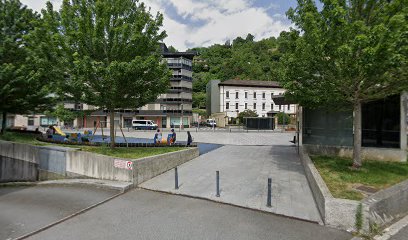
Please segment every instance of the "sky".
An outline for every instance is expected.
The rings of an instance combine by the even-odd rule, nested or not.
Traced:
[[[151,13],[161,12],[164,16],[163,30],[165,30],[168,36],[164,41],[168,46],[173,45],[178,51],[184,51],[189,48],[198,47],[206,47],[218,43],[223,44],[228,40],[232,40],[239,36],[244,37],[249,33],[255,36],[256,41],[274,36],[278,37],[281,31],[288,30],[292,25],[284,13],[289,9],[296,6],[296,0],[144,0],[145,4],[151,8]],[[19,0],[24,4],[38,12],[45,7],[46,0]],[[55,9],[59,9],[61,5],[62,0],[51,0]]]

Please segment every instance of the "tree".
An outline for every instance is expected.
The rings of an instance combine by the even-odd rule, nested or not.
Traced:
[[[65,108],[64,105],[65,104],[58,104],[55,109],[51,112],[48,114],[54,117],[58,118],[58,120],[67,123],[65,122],[70,122],[74,120],[79,115],[75,112]]]
[[[39,111],[48,108],[53,102],[50,86],[54,81],[52,77],[55,72],[50,66],[54,56],[51,54],[43,54],[50,51],[46,41],[42,41],[35,33],[41,29],[43,22],[38,15],[25,7],[17,0],[0,0],[0,110],[3,119],[1,133],[2,135],[6,127],[7,114],[11,113],[16,114]]]
[[[173,46],[169,46],[168,49],[169,52],[174,53],[178,52],[178,50]]]
[[[114,131],[115,109],[139,108],[150,102],[155,101],[160,94],[165,93],[169,86],[170,72],[161,57],[160,44],[166,36],[165,32],[160,30],[163,20],[162,14],[157,13],[154,17],[145,5],[137,0],[112,1],[108,0],[84,0],[80,1],[74,0],[64,0],[59,13],[54,12],[49,2],[47,12],[42,14],[47,15],[51,26],[56,21],[59,27],[55,33],[60,39],[59,48],[63,50],[67,65],[66,68],[67,80],[72,87],[70,95],[80,93],[78,101],[103,108],[108,110],[110,115],[110,125],[111,147],[115,147]]]
[[[244,118],[249,117],[258,117],[258,116],[257,112],[253,110],[247,109],[248,110],[244,110],[244,111],[239,113],[238,115],[239,121],[240,123],[244,123]]]
[[[293,30],[289,36],[293,40],[293,44],[286,44],[286,53],[284,57],[285,68],[284,86],[292,96],[303,106],[314,107],[318,106],[340,108],[352,108],[354,112],[354,141],[353,166],[357,168],[361,167],[361,107],[363,103],[401,93],[403,89],[408,89],[407,68],[408,44],[408,6],[406,0],[381,0],[377,1],[367,0],[323,0],[323,8],[319,12],[313,0],[298,0],[298,6],[294,9],[290,9],[287,14],[299,30]]]
[[[194,92],[192,96],[193,100],[193,108],[196,108],[201,109],[205,108],[206,104],[206,97],[207,99],[206,93],[200,92]]]
[[[286,125],[290,124],[290,116],[287,114],[283,112],[279,112],[277,115],[278,120],[278,124],[282,125]]]

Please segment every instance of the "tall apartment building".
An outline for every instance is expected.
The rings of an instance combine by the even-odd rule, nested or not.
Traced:
[[[161,128],[179,127],[181,123],[186,127],[190,126],[192,121],[192,62],[196,52],[169,52],[166,45],[162,44],[163,60],[167,62],[168,67],[172,70],[172,76],[170,80],[171,85],[166,94],[160,95],[156,101],[148,104],[138,109],[128,109],[116,110],[115,117],[115,122],[120,123],[122,127],[132,127],[132,120],[141,119],[152,120]],[[72,110],[96,110],[91,113],[82,117],[76,119],[69,123],[62,123],[55,118],[41,114],[17,115],[10,116],[8,120],[8,125],[26,127],[30,129],[34,129],[41,126],[56,125],[67,125],[67,126],[92,128],[97,125],[99,126],[108,127],[110,123],[107,110],[100,109],[81,103],[65,103],[65,108]]]

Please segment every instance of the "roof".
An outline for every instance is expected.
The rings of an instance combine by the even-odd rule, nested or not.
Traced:
[[[272,81],[263,81],[245,80],[227,80],[218,84],[220,85],[218,86],[236,86],[253,87],[272,88],[282,88],[278,82]]]
[[[197,54],[196,52],[173,52],[175,53],[169,52],[166,52],[162,53],[162,55],[164,58],[177,58],[182,57],[187,58],[192,60]]]
[[[281,105],[296,104],[296,102],[291,101],[287,99],[286,99],[284,95],[277,95],[272,97],[273,102],[277,105]]]

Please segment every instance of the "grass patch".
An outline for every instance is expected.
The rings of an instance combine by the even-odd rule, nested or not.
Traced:
[[[57,144],[47,143],[39,141],[36,138],[37,136],[33,134],[22,133],[12,132],[5,132],[5,134],[0,136],[0,140],[10,141],[14,142],[34,145],[41,146],[58,146],[72,148],[78,148],[84,151],[91,152],[114,157],[123,158],[136,159],[151,156],[172,152],[179,151],[187,148],[179,147],[152,147],[120,148],[111,149],[105,146],[97,147],[99,146],[89,146]]]
[[[25,133],[11,132],[7,132],[7,131],[2,135],[0,135],[0,140],[9,141],[20,143],[35,145],[47,145],[46,143],[39,141],[35,138],[39,135]]]
[[[311,158],[328,187],[334,197],[355,200],[361,200],[364,198],[364,194],[352,188],[361,185],[362,185],[374,188],[377,190],[387,188],[400,182],[408,179],[408,164],[406,163],[385,162],[373,161],[364,161],[363,166],[359,171],[351,170],[352,160],[346,158],[323,156],[311,156]]]
[[[125,148],[119,148],[111,149],[108,147],[99,147],[77,146],[78,149],[78,147],[83,151],[91,152],[100,154],[114,157],[123,158],[136,159],[151,156],[167,153],[178,151],[182,150],[187,148],[179,147],[147,147]]]

